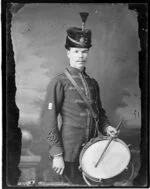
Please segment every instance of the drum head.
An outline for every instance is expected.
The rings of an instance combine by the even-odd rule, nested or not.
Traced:
[[[100,179],[107,179],[115,176],[119,174],[124,170],[126,169],[129,163],[130,159],[130,153],[129,149],[125,143],[119,139],[115,139],[111,142],[98,166],[96,168],[95,166],[97,162],[108,142],[108,139],[105,140],[99,141],[97,141],[91,145],[82,153],[82,158],[81,156],[80,162],[82,169],[83,172],[87,175],[93,178]]]

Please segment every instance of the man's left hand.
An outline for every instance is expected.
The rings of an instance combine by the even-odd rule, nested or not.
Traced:
[[[112,137],[115,137],[118,133],[118,131],[116,130],[117,129],[111,126],[108,126],[106,129],[106,134]]]

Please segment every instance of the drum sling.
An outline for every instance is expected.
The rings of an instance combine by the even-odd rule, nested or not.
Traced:
[[[64,72],[67,77],[73,85],[80,95],[82,99],[83,99],[90,111],[93,117],[96,122],[95,126],[96,124],[96,130],[99,135],[100,133],[98,127],[98,117],[95,113],[90,103],[87,98],[82,91],[78,85],[69,72],[67,68],[66,68]]]

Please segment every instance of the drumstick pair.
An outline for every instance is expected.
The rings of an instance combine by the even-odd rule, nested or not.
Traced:
[[[105,153],[110,144],[115,137],[116,136],[111,136],[110,139],[107,144],[105,148],[100,157],[95,165],[95,167],[97,167],[104,156]],[[121,125],[122,121],[123,120],[121,120],[118,125],[116,129],[118,132]]]

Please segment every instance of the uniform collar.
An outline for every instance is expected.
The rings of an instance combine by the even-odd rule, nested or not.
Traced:
[[[85,74],[87,73],[85,72],[86,70],[85,66],[82,71],[79,69],[69,66],[68,65],[68,69],[71,73],[76,74],[80,73]]]

